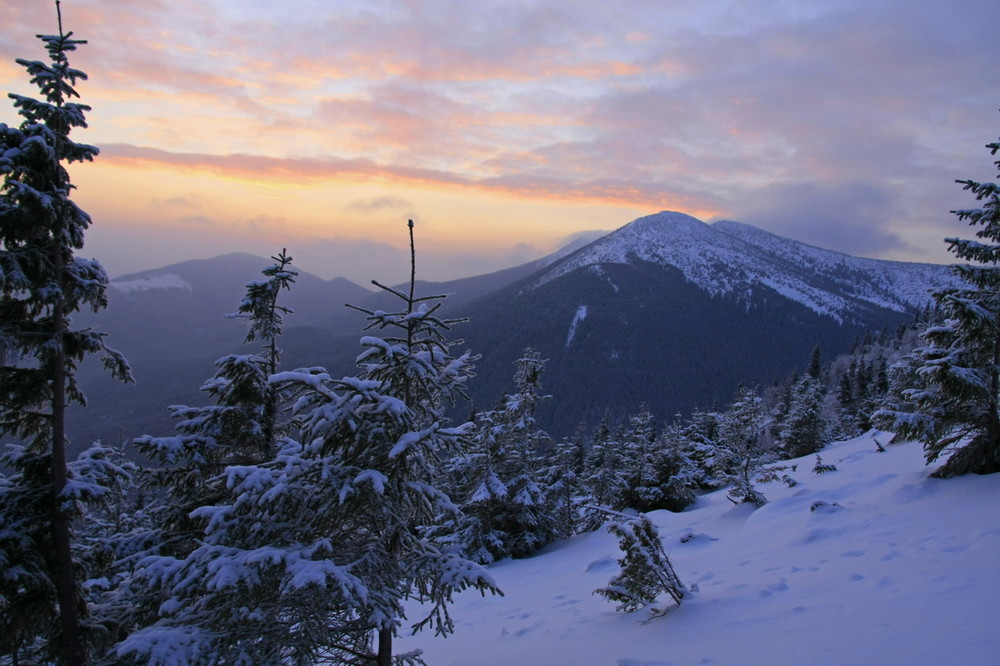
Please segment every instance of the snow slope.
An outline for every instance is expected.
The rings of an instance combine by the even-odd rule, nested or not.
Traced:
[[[1000,663],[1000,634],[995,619],[1000,606],[1000,475],[931,480],[919,444],[895,444],[878,454],[870,435],[829,446],[820,455],[838,471],[814,475],[814,455],[797,461],[796,488],[772,483],[762,487],[770,502],[760,509],[730,504],[723,491],[705,495],[686,512],[651,512],[681,580],[699,591],[665,616],[643,623],[647,613],[623,614],[593,592],[619,571],[617,541],[603,530],[552,545],[534,558],[496,563],[490,570],[506,595],[501,598],[462,593],[452,608],[457,633],[443,639],[424,633],[398,640],[397,650],[422,649],[430,666],[561,665],[658,666],[689,664],[841,665],[846,664],[983,665]]]

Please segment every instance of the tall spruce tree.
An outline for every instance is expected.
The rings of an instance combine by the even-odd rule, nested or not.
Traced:
[[[454,463],[456,475],[463,478],[457,497],[462,503],[462,515],[454,537],[469,557],[483,564],[507,557],[525,557],[551,541],[558,530],[554,514],[556,498],[550,498],[542,481],[542,451],[550,445],[549,435],[536,424],[535,410],[538,403],[546,397],[541,394],[541,377],[545,363],[537,351],[527,348],[515,362],[514,392],[503,396],[497,409],[478,415],[470,447]]]
[[[824,388],[816,373],[816,377],[811,370],[800,379],[791,390],[787,412],[777,431],[776,444],[783,452],[786,458],[796,458],[813,453],[822,448],[825,424],[822,414],[823,403],[825,396]]]
[[[187,616],[162,611],[164,602],[171,598],[187,598],[191,607],[210,617],[203,602],[194,598],[204,590],[193,583],[179,593],[163,571],[183,571],[194,577],[216,533],[207,538],[206,506],[224,505],[233,500],[232,489],[227,486],[229,467],[246,467],[272,462],[281,443],[279,391],[268,379],[277,369],[284,316],[291,311],[278,303],[279,292],[289,289],[297,273],[290,268],[291,258],[283,250],[263,272],[264,279],[249,282],[237,312],[226,317],[245,319],[248,326],[244,343],[260,343],[260,353],[230,354],[216,360],[217,373],[201,386],[212,399],[212,404],[200,407],[171,406],[171,413],[179,419],[176,435],[160,437],[141,436],[134,443],[150,464],[141,470],[142,490],[154,499],[141,511],[148,519],[120,535],[116,547],[121,557],[136,566],[116,594],[123,603],[116,604],[116,621],[121,633],[132,627],[149,627],[161,637],[172,636],[175,644],[186,646],[189,662],[227,654],[212,632],[197,633],[198,625]],[[162,655],[174,654],[165,647],[142,652],[133,641],[124,648],[154,662]],[[264,531],[247,540],[226,542],[233,549],[262,541]],[[259,644],[265,643],[258,631]]]
[[[756,486],[767,465],[778,458],[765,436],[768,420],[760,395],[753,388],[741,387],[738,391],[736,398],[720,419],[718,433],[721,462],[724,478],[732,484],[728,495],[731,500],[738,503],[750,503],[760,507],[768,501]]]
[[[0,539],[0,633],[21,635],[11,625],[45,621],[34,630],[50,639],[51,657],[68,664],[83,664],[88,658],[83,626],[86,609],[81,596],[72,547],[72,479],[68,462],[66,410],[70,402],[85,402],[75,380],[76,367],[87,354],[102,354],[106,366],[117,378],[130,379],[126,359],[106,346],[102,333],[71,328],[70,315],[86,306],[96,311],[106,306],[107,276],[99,263],[74,256],[82,248],[90,217],[69,198],[72,186],[65,164],[94,160],[98,148],[70,140],[71,130],[86,127],[85,114],[91,107],[70,101],[78,96],[74,86],[87,75],[69,65],[68,54],[84,42],[63,31],[60,7],[57,0],[58,35],[38,35],[48,51],[49,63],[18,59],[40,91],[41,99],[9,94],[23,121],[17,128],[0,123],[0,267],[0,433],[27,442],[27,447],[12,450],[6,461],[16,473],[1,486],[4,505],[9,497],[29,494],[35,499],[19,506],[26,512],[15,519],[5,510],[1,532],[11,538],[10,529],[26,538]],[[13,559],[8,547],[18,541],[21,557],[30,553],[30,559]],[[17,532],[18,526],[32,526],[30,532]]]
[[[968,473],[991,473],[1000,471],[1000,185],[969,180],[958,181],[982,203],[982,207],[951,211],[960,219],[977,228],[976,239],[946,238],[950,251],[959,259],[970,263],[953,265],[952,270],[969,284],[965,287],[945,289],[935,293],[934,298],[946,317],[944,324],[928,327],[923,336],[925,344],[918,352],[922,363],[918,370],[923,382],[906,393],[915,406],[913,411],[882,410],[880,420],[900,436],[916,438],[924,443],[927,461],[932,462],[950,452],[950,457],[933,475],[947,477]],[[1000,141],[986,145],[994,156],[1000,150]],[[994,164],[1000,169],[1000,159]]]
[[[202,538],[185,558],[162,556],[140,562],[142,577],[164,592],[157,618],[120,644],[118,655],[149,663],[235,664],[296,663],[365,664],[418,663],[418,655],[392,655],[393,638],[405,619],[404,601],[414,597],[427,603],[424,616],[415,623],[446,635],[454,628],[447,607],[454,593],[468,587],[498,592],[485,570],[427,537],[427,528],[457,510],[435,483],[444,462],[466,441],[470,425],[449,426],[443,410],[463,393],[473,355],[451,356],[445,335],[453,322],[437,315],[441,297],[415,297],[413,271],[408,293],[376,284],[403,301],[398,312],[368,311],[369,327],[383,334],[362,337],[358,376],[335,379],[320,367],[278,373],[269,380],[289,395],[293,418],[289,435],[281,439],[276,456],[266,462],[226,466],[221,500],[195,509],[191,517],[204,523]]]

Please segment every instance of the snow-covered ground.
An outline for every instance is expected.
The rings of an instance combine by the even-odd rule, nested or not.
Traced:
[[[616,540],[604,530],[552,545],[534,558],[496,563],[490,569],[506,596],[481,598],[476,592],[461,593],[452,607],[457,633],[443,639],[426,632],[397,640],[396,651],[421,648],[430,666],[556,665],[658,666],[691,664],[930,665],[1000,665],[1000,474],[943,480],[930,479],[919,444],[896,444],[879,454],[870,436],[828,446],[820,455],[838,471],[814,475],[814,455],[798,460],[795,488],[773,483],[761,487],[770,502],[760,509],[731,504],[723,491],[702,496],[694,507],[677,514],[661,511],[649,514],[658,527],[680,579],[698,592],[665,615],[644,624],[648,612],[617,613],[613,604],[592,593],[618,572]]]

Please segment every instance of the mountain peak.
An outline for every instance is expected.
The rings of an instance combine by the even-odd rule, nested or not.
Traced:
[[[664,211],[632,221],[582,251],[556,263],[534,283],[535,288],[581,268],[600,271],[600,264],[633,264],[641,262],[679,269],[686,280],[712,295],[749,303],[760,293],[770,293],[799,303],[819,314],[831,317],[840,322],[855,319],[867,308],[875,307],[904,312],[920,309],[931,301],[927,290],[952,284],[954,279],[943,267],[860,258],[811,246],[767,232],[747,224],[727,221],[709,224],[681,212]]]

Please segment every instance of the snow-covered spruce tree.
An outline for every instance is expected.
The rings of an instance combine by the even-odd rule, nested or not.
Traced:
[[[678,426],[672,425],[658,433],[654,418],[644,404],[641,410],[630,418],[622,443],[626,486],[621,505],[641,512],[659,509],[679,511],[693,503],[696,498],[694,491],[698,474],[693,462],[684,450],[684,443]]]
[[[762,475],[768,476],[765,466],[778,458],[766,437],[767,418],[760,395],[751,388],[741,386],[734,401],[720,418],[718,431],[720,456],[723,476],[731,485],[729,496],[732,501],[763,506],[767,500],[755,486]]]
[[[718,444],[718,428],[720,416],[717,412],[695,409],[689,418],[680,425],[677,434],[681,451],[695,466],[696,471],[694,480],[699,488],[714,489],[722,487],[726,483],[721,477],[722,470],[720,448]]]
[[[695,503],[697,499],[695,491],[701,484],[702,474],[692,456],[691,443],[685,438],[683,427],[677,423],[663,429],[657,441],[658,455],[656,462],[657,476],[659,480],[657,508],[678,512]]]
[[[139,451],[153,463],[140,470],[141,492],[153,500],[142,511],[145,521],[136,521],[120,534],[113,548],[121,559],[136,566],[131,577],[108,595],[107,606],[117,609],[117,641],[132,627],[142,627],[158,622],[163,602],[175,593],[154,571],[180,566],[203,542],[206,522],[198,510],[224,502],[230,497],[224,472],[229,466],[260,464],[274,460],[283,426],[279,419],[278,390],[268,379],[277,367],[281,352],[277,344],[283,328],[283,317],[291,311],[277,303],[278,294],[292,285],[296,274],[290,267],[291,259],[285,252],[271,258],[276,262],[262,271],[266,279],[249,282],[237,313],[225,316],[246,319],[248,326],[245,343],[259,342],[262,353],[230,354],[216,361],[217,373],[201,387],[212,399],[212,404],[201,407],[171,406],[171,411],[179,421],[176,435],[161,437],[143,436],[134,440]]]
[[[609,413],[606,412],[591,438],[585,461],[584,484],[586,489],[585,506],[590,507],[597,507],[615,510],[623,508],[623,499],[626,488],[623,472],[625,464],[620,447],[619,439],[613,430]],[[594,531],[606,522],[606,516],[600,511],[588,508],[581,525],[582,531]]]
[[[72,665],[88,660],[83,627],[86,613],[73,554],[71,522],[75,511],[67,453],[67,403],[85,401],[75,382],[76,367],[87,354],[102,354],[105,365],[119,379],[130,380],[126,359],[106,346],[101,333],[71,329],[71,315],[85,306],[97,310],[106,306],[107,275],[97,261],[78,259],[73,253],[82,248],[90,217],[69,198],[72,186],[65,164],[92,160],[99,150],[70,140],[71,129],[86,127],[85,113],[90,107],[69,101],[78,95],[74,87],[86,74],[69,66],[68,54],[84,42],[63,31],[58,1],[59,34],[39,36],[48,51],[49,62],[17,60],[40,90],[41,99],[9,94],[23,120],[18,128],[0,124],[0,330],[0,433],[28,442],[26,449],[12,449],[5,460],[15,472],[1,483],[0,505],[17,504],[24,513],[3,512],[0,547],[0,634],[3,645],[16,661],[17,642],[32,634],[44,642],[45,656]]]
[[[486,592],[500,592],[488,574],[477,564],[443,548],[426,536],[426,527],[457,510],[449,498],[434,485],[444,461],[462,449],[472,424],[449,427],[444,408],[460,398],[468,399],[465,390],[474,357],[469,351],[453,358],[449,349],[459,343],[445,339],[452,325],[463,320],[443,320],[437,314],[444,296],[416,297],[414,226],[409,220],[411,270],[408,294],[372,282],[401,301],[401,310],[394,313],[367,311],[369,328],[387,332],[386,337],[363,337],[364,352],[357,358],[362,371],[358,380],[341,380],[340,397],[331,403],[326,393],[311,390],[316,380],[306,377],[307,389],[294,410],[302,425],[302,441],[307,447],[326,446],[356,474],[348,486],[339,488],[345,515],[356,530],[337,546],[346,548],[352,572],[366,584],[367,598],[357,618],[358,626],[377,635],[376,664],[386,666],[392,662],[392,640],[405,616],[401,602],[414,597],[430,604],[430,612],[413,626],[415,630],[430,625],[440,635],[454,631],[447,607],[454,593],[470,587]],[[338,405],[350,408],[335,411]]]
[[[820,379],[807,372],[792,388],[786,413],[777,433],[776,444],[786,458],[796,458],[816,452],[824,445],[825,422],[822,414],[825,396],[825,391]]]
[[[621,449],[625,466],[624,473],[625,487],[622,500],[624,506],[640,511],[645,511],[658,508],[661,497],[659,461],[661,452],[657,441],[658,431],[655,419],[646,404],[642,404],[638,412],[629,417],[621,442]]]
[[[9,655],[11,663],[49,663],[66,659],[57,653],[59,625],[53,621],[53,592],[49,572],[52,565],[52,551],[38,548],[51,542],[51,524],[39,518],[40,509],[49,504],[50,455],[35,453],[25,445],[10,445],[0,459],[0,466],[9,467],[13,472],[0,478],[0,560],[5,576],[1,609],[0,655]],[[62,493],[63,507],[77,526],[73,544],[74,562],[81,577],[81,607],[88,610],[81,622],[84,640],[91,647],[106,635],[106,623],[110,616],[99,605],[105,583],[114,570],[112,557],[103,547],[109,527],[103,520],[103,508],[121,494],[130,477],[130,465],[115,462],[112,450],[96,442],[67,464],[67,481]]]
[[[284,663],[379,664],[419,662],[418,655],[392,655],[392,639],[405,619],[403,601],[418,598],[427,604],[426,614],[413,627],[431,626],[440,634],[454,629],[447,609],[454,592],[470,587],[499,593],[484,569],[426,537],[427,528],[457,511],[452,501],[433,484],[443,463],[465,443],[470,424],[449,428],[443,409],[463,393],[472,355],[451,356],[444,336],[454,322],[439,318],[440,297],[415,298],[413,271],[408,294],[374,283],[402,300],[402,310],[392,313],[366,311],[370,325],[386,337],[363,336],[359,376],[334,379],[322,367],[277,373],[270,379],[291,398],[294,436],[284,439],[274,460],[260,464],[232,465],[225,470],[227,495],[217,504],[196,509],[194,517],[207,522],[201,542],[186,558],[151,558],[143,563],[146,578],[167,592],[156,622],[129,637],[117,650],[121,656],[152,663],[241,664]]]
[[[458,491],[463,515],[454,538],[471,559],[484,563],[508,557],[525,557],[551,541],[557,530],[552,504],[541,482],[542,463],[541,452],[551,444],[548,434],[538,427],[535,418],[536,405],[546,397],[541,394],[541,378],[545,362],[537,351],[527,348],[515,362],[514,392],[503,397],[497,410],[478,415],[470,449],[458,459],[464,468],[456,471],[467,480]]]
[[[586,500],[583,479],[586,452],[585,441],[585,428],[581,425],[572,436],[554,444],[546,460],[541,476],[546,488],[547,499],[551,514],[555,522],[555,537],[562,539],[569,538],[579,531],[583,517],[583,504]]]
[[[988,474],[1000,471],[1000,188],[997,184],[964,180],[959,182],[982,203],[982,208],[951,211],[960,219],[979,229],[975,235],[980,240],[951,238],[945,240],[958,259],[973,263],[952,265],[952,270],[968,283],[967,287],[940,290],[933,296],[946,317],[944,324],[928,327],[923,336],[925,345],[917,351],[921,364],[918,370],[923,385],[912,387],[906,394],[916,408],[911,412],[883,410],[879,415],[882,424],[902,437],[913,438],[923,441],[928,464],[949,453],[947,461],[932,474],[940,478],[970,473]],[[986,145],[994,156],[1000,150],[1000,141]]]
[[[291,259],[284,251],[271,259],[276,262],[262,271],[266,279],[248,283],[238,311],[228,317],[246,319],[248,327],[244,343],[260,342],[262,353],[230,354],[215,361],[217,372],[200,388],[212,398],[212,404],[203,407],[171,406],[172,415],[178,419],[177,434],[163,437],[143,436],[134,440],[139,451],[160,466],[145,470],[151,492],[163,490],[154,521],[162,554],[183,555],[202,528],[188,515],[195,507],[214,503],[221,492],[221,472],[229,465],[262,462],[273,458],[277,444],[277,391],[267,378],[276,371],[281,352],[277,344],[282,331],[283,316],[291,312],[277,302],[279,293],[290,288],[296,274],[289,266]]]
[[[619,539],[619,546],[624,556],[618,560],[621,572],[610,580],[607,587],[598,589],[595,593],[619,604],[615,609],[626,612],[632,612],[641,608],[651,607],[650,619],[665,614],[670,608],[658,609],[652,608],[652,604],[664,593],[668,594],[676,605],[680,605],[688,592],[676,573],[663,546],[657,529],[644,514],[634,517],[616,514],[613,521],[608,523],[608,531]]]

